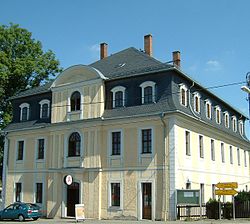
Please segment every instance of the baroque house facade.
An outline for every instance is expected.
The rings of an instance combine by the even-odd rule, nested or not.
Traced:
[[[74,205],[80,203],[85,205],[85,217],[90,218],[104,219],[123,216],[135,219],[167,220],[176,218],[176,189],[200,189],[203,203],[214,196],[215,184],[219,182],[239,182],[239,190],[249,190],[249,141],[246,137],[244,126],[246,116],[185,74],[180,67],[180,52],[173,52],[173,64],[163,63],[152,57],[152,36],[148,35],[144,37],[144,52],[130,47],[113,55],[107,56],[107,44],[101,44],[101,59],[89,65],[76,65],[65,70],[52,82],[40,87],[25,91],[10,99],[13,106],[13,122],[4,129],[5,141],[3,180],[3,204],[7,205],[15,201],[26,201],[38,203],[42,206],[45,217],[70,217],[75,215]],[[64,178],[74,178],[69,186]]]

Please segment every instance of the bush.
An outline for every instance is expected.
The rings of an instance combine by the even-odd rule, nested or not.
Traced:
[[[241,191],[241,193],[240,191],[236,197],[235,195],[235,201],[239,202],[250,201],[250,192]]]
[[[216,199],[212,199],[210,198],[208,202],[206,204],[206,214],[207,218],[212,219],[219,219],[219,203]]]

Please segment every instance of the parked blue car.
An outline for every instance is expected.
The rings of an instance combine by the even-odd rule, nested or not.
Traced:
[[[39,206],[35,204],[29,203],[16,202],[3,209],[5,210],[0,211],[0,218],[1,220],[6,219],[12,219],[10,220],[18,219],[19,221],[23,221],[26,219],[31,219],[36,220],[42,216],[41,210],[40,206]]]

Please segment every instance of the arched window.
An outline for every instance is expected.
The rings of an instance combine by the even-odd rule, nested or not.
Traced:
[[[126,106],[125,105],[125,92],[126,88],[122,86],[117,86],[113,88],[112,87],[111,91],[113,94],[112,103],[113,101],[112,106],[113,108],[122,107]]]
[[[197,92],[195,92],[194,95],[194,108],[195,112],[200,113],[200,99],[201,97],[199,93]]]
[[[115,93],[115,107],[122,107],[123,105],[123,92],[121,91],[119,91]]]
[[[80,133],[74,132],[70,135],[69,139],[68,148],[68,155],[69,157],[80,156],[80,152],[81,138],[79,134]]]
[[[229,128],[229,113],[228,112],[224,112],[224,123],[226,128]]]
[[[205,100],[205,104],[206,110],[205,108],[206,112],[206,115],[207,119],[211,119],[212,117],[211,110],[212,112],[212,105],[210,100]]]
[[[217,124],[221,124],[221,108],[218,106],[217,105],[215,109],[216,113],[216,122]]]
[[[185,106],[186,108],[188,104],[188,94],[187,90],[188,90],[185,84],[181,84],[179,85],[180,87],[180,101],[181,105]]]
[[[40,118],[48,118],[49,116],[49,109],[50,101],[46,99],[44,100],[43,100],[39,102],[40,106]]]
[[[144,82],[140,85],[141,89],[142,97],[142,101],[141,99],[142,104],[147,104],[155,102],[155,89],[156,83],[152,81],[147,81],[145,82]]]
[[[19,106],[21,110],[20,113],[20,121],[25,121],[29,120],[29,111],[30,107],[28,103],[24,103]]]
[[[232,127],[234,132],[237,132],[237,121],[236,116],[232,116]]]
[[[70,100],[71,106],[71,111],[75,111],[80,110],[81,98],[80,93],[77,91],[75,91],[71,96]]]

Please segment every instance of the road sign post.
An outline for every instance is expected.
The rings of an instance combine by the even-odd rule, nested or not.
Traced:
[[[232,195],[233,211],[233,218],[235,221],[235,207],[234,194],[235,196],[238,192],[234,189],[239,187],[237,182],[226,182],[222,183],[220,182],[215,185],[218,189],[215,190],[215,194],[219,196],[219,218],[221,221],[221,203],[220,199],[222,195]]]

